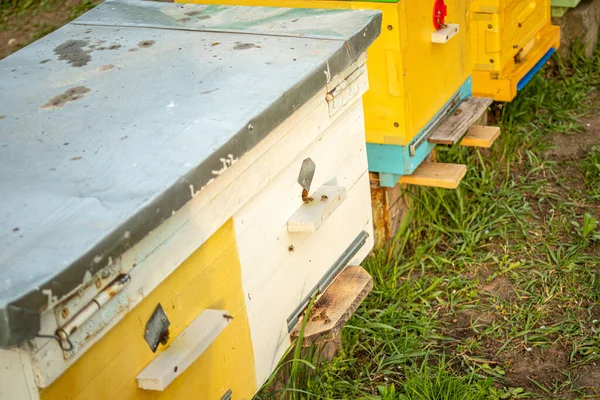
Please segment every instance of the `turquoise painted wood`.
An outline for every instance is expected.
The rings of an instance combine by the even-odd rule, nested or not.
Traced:
[[[435,147],[435,144],[429,143],[426,137],[430,132],[426,127],[414,138],[408,146],[389,145],[372,143],[367,143],[367,152],[369,167],[369,171],[379,173],[380,185],[386,187],[391,187],[395,186],[401,176],[412,174],[417,168],[427,157]],[[470,76],[463,84],[455,94],[441,110],[446,110],[449,103],[455,100],[457,105],[464,100],[472,96],[472,80]],[[411,146],[415,146],[414,154],[411,155],[410,150]],[[441,111],[432,120],[439,119]]]

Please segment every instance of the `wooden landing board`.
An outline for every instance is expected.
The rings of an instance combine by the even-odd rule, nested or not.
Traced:
[[[447,145],[455,145],[464,135],[470,126],[476,122],[492,103],[492,99],[488,98],[469,98],[461,103],[452,115],[445,118],[429,137],[428,140],[431,143]]]
[[[440,163],[424,162],[410,175],[405,175],[400,178],[399,182],[405,184],[453,189],[457,188],[460,182],[465,175],[467,170],[465,165],[458,164]]]
[[[307,347],[313,344],[320,344],[334,339],[362,302],[370,292],[373,286],[372,276],[360,266],[348,266],[338,276],[325,292],[320,296],[314,304],[311,313],[305,327],[303,347]],[[302,319],[291,334],[292,338],[298,338],[302,322]]]
[[[227,311],[206,309],[196,319],[175,338],[168,348],[158,355],[136,378],[140,389],[159,391],[163,391],[192,364],[196,361],[228,324],[230,318]]]
[[[498,138],[501,132],[500,128],[496,127],[475,125],[470,127],[466,135],[465,135],[460,143],[461,146],[489,148],[493,145],[494,141]]]

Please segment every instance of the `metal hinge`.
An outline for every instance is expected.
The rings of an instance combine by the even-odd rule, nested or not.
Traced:
[[[367,72],[366,64],[359,67],[347,77],[337,86],[332,90],[326,94],[326,98],[329,108],[329,116],[333,115],[355,96],[361,93],[361,82],[360,77]]]
[[[130,274],[121,274],[99,292],[66,323],[58,328],[56,332],[56,336],[61,342],[61,347],[65,350],[64,342],[69,344],[68,350],[64,351],[66,359],[75,353],[78,346],[87,336],[91,336],[105,325],[124,305],[125,300],[120,298],[117,306],[113,307],[107,311],[103,307],[108,304],[110,300],[118,296],[131,280]],[[105,311],[97,323],[90,322],[93,318],[97,317],[101,310]],[[64,306],[61,313],[67,315],[66,308]],[[79,336],[74,339],[73,336]]]

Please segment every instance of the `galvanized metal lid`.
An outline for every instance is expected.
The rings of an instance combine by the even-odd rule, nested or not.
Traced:
[[[223,160],[238,160],[326,84],[326,80],[351,64],[380,33],[381,13],[370,11],[324,10],[183,5],[150,2],[109,0],[82,17],[1,61],[0,64],[0,347],[14,346],[39,334],[39,314],[78,287],[111,259],[116,259],[185,204],[223,168]]]

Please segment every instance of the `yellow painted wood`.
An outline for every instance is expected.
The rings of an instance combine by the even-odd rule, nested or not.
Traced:
[[[471,15],[471,41],[474,69],[479,70],[502,71],[510,60],[519,54],[525,55],[525,48],[544,26],[550,23],[550,0],[473,0],[470,5]]]
[[[58,379],[41,393],[41,400],[62,400],[69,399],[86,400],[175,399],[179,400],[198,399],[220,399],[230,388],[234,399],[251,399],[257,390],[254,363],[254,356],[242,288],[241,269],[236,245],[233,220],[229,220],[207,241],[97,343]],[[234,318],[202,356],[194,363],[163,392],[144,391],[137,387],[136,376],[166,346],[160,346],[156,354],[152,353],[144,338],[145,325],[158,303],[162,305],[170,321],[170,341],[174,338],[195,318],[206,308],[227,310]]]
[[[365,113],[366,139],[368,143],[407,145],[450,99],[471,74],[468,50],[468,29],[467,15],[469,0],[455,0],[448,4],[448,15],[446,22],[460,25],[458,34],[445,44],[432,43],[431,36],[435,29],[432,21],[433,1],[413,0],[404,0],[396,3],[382,2],[311,0],[176,0],[176,2],[188,3],[305,8],[377,9],[383,12],[381,34],[368,51],[368,69],[370,89],[363,97]]]
[[[490,97],[498,101],[511,101],[517,94],[517,84],[551,47],[558,48],[560,44],[559,28],[551,25],[551,0],[472,0],[470,7],[470,21],[471,27],[470,40],[473,74],[473,92],[475,96]]]
[[[525,59],[518,63],[513,60],[509,61],[502,73],[479,70],[473,70],[473,95],[481,97],[490,97],[497,101],[512,101],[517,94],[517,86],[519,82],[535,65],[546,53],[551,48],[559,49],[560,43],[560,28],[556,26],[547,25],[536,35],[536,43]]]
[[[483,126],[475,125],[470,127],[467,133],[463,138],[460,144],[461,146],[475,147],[490,148],[501,133],[501,129],[498,127]]]
[[[403,184],[436,187],[451,189],[456,189],[465,175],[467,170],[466,165],[456,164],[440,163],[428,162],[424,162],[410,175],[405,175],[400,178],[399,182]]]

